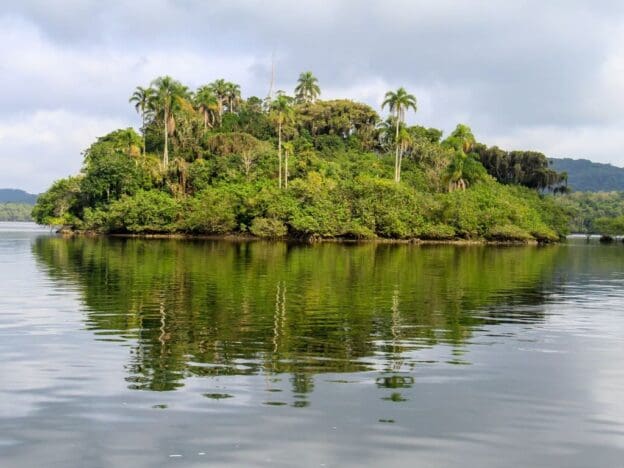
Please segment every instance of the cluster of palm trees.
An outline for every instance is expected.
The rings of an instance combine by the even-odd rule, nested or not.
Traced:
[[[283,184],[282,182],[284,179],[284,184],[287,189],[288,183],[288,159],[286,155],[285,168],[283,172],[282,164],[283,130],[284,125],[294,122],[294,109],[292,105],[291,99],[284,95],[278,95],[276,99],[271,103],[269,116],[272,122],[276,125],[278,133],[278,169],[279,173],[278,180],[279,188],[282,188]]]
[[[137,87],[129,100],[141,116],[143,132],[143,155],[145,155],[145,130],[148,118],[154,118],[161,123],[164,140],[163,163],[165,169],[169,163],[169,138],[175,130],[176,121],[175,116],[185,102],[191,102],[203,119],[204,130],[222,125],[224,112],[238,112],[242,102],[240,86],[222,79],[218,79],[207,85],[201,86],[193,93],[184,85],[167,75],[154,80],[149,87]],[[288,188],[288,156],[293,154],[292,146],[283,141],[283,126],[293,123],[295,116],[293,104],[298,103],[314,103],[322,93],[317,79],[310,70],[300,74],[295,89],[294,99],[279,91],[275,99],[269,96],[268,110],[270,119],[276,127],[278,138],[278,183],[280,188]],[[381,109],[387,106],[392,114],[393,123],[395,127],[395,161],[394,179],[398,184],[401,179],[401,168],[403,155],[411,142],[411,136],[405,125],[405,113],[411,109],[417,111],[416,98],[402,87],[395,91],[387,91]]]
[[[202,114],[205,129],[211,128],[216,124],[221,124],[224,112],[236,112],[242,101],[240,87],[239,85],[220,79],[201,87],[194,93],[190,92],[188,88],[169,76],[164,76],[154,80],[149,87],[137,87],[129,100],[141,116],[143,132],[143,152],[145,156],[145,129],[148,118],[154,118],[161,122],[164,137],[163,164],[167,168],[169,161],[169,147],[168,140],[175,130],[175,116],[185,102],[192,102],[196,109]]]

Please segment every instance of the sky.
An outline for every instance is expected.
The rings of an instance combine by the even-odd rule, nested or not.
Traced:
[[[410,123],[443,129],[447,134],[460,122],[470,126],[478,141],[508,149],[537,150],[548,156],[582,158],[624,166],[624,54],[624,3],[620,0],[488,0],[124,0],[0,0],[0,187],[15,187],[38,193],[46,189],[53,180],[79,172],[84,151],[95,138],[121,127],[139,126],[139,117],[127,100],[136,86],[147,85],[158,76],[168,74],[193,88],[222,77],[240,84],[244,96],[267,96],[272,54],[276,63],[276,89],[291,91],[300,72],[310,70],[318,77],[324,99],[344,97],[368,103],[379,110],[385,91],[403,86],[418,98],[418,111],[407,116]]]

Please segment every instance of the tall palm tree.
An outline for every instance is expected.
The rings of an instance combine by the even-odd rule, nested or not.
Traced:
[[[396,142],[399,148],[398,172],[397,181],[400,181],[401,175],[401,171],[402,159],[403,155],[407,150],[413,148],[414,140],[408,129],[403,125],[402,125],[397,136],[397,140]]]
[[[168,150],[168,137],[173,133],[175,126],[174,112],[178,109],[181,99],[188,97],[188,89],[179,82],[168,76],[156,78],[152,83],[152,86],[155,90],[155,96],[153,100],[154,110],[162,116],[164,136],[164,141],[163,164],[166,169],[169,163]]]
[[[213,126],[214,122],[215,114],[218,110],[218,101],[211,87],[207,86],[201,86],[195,94],[195,103],[198,109],[202,114],[204,122],[204,130]]]
[[[400,124],[405,120],[405,112],[411,108],[416,112],[417,108],[416,100],[415,96],[410,94],[401,86],[396,92],[390,91],[386,93],[382,105],[382,109],[388,106],[390,111],[394,112],[396,121],[395,155],[395,182],[400,182],[400,178],[401,146],[399,142],[399,132]]]
[[[288,142],[283,144],[284,152],[284,186],[286,190],[288,188],[289,170],[289,156],[294,155],[294,146],[292,142]]]
[[[282,132],[284,124],[294,121],[294,111],[291,102],[291,98],[284,95],[280,95],[271,103],[271,116],[278,128],[278,144],[279,178],[279,188],[282,188]]]
[[[226,95],[228,111],[231,112],[235,112],[237,108],[241,101],[241,91],[239,85],[231,82],[226,82]]]
[[[151,108],[155,93],[152,87],[145,88],[138,86],[128,101],[133,104],[134,102],[136,111],[141,114],[142,122],[143,143],[142,150],[143,156],[145,156],[146,150],[146,139],[145,135],[146,117],[151,112]]]
[[[321,93],[320,88],[318,84],[318,79],[309,71],[300,74],[298,79],[298,83],[295,89],[295,96],[298,101],[307,102],[314,102]]]
[[[223,79],[217,79],[209,85],[217,99],[218,111],[217,109],[218,115],[219,125],[221,125],[224,108],[227,102],[228,98],[229,87],[227,82]]]

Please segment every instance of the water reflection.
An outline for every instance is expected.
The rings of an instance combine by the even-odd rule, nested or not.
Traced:
[[[542,305],[554,288],[551,279],[560,248],[423,247],[367,244],[363,245],[328,244],[309,246],[275,243],[190,242],[128,239],[66,239],[43,237],[32,244],[36,259],[55,280],[72,283],[80,289],[86,308],[86,325],[100,340],[117,341],[131,348],[126,370],[129,389],[165,391],[179,388],[189,376],[262,375],[290,374],[290,384],[300,406],[305,406],[305,395],[313,391],[315,373],[375,371],[389,375],[377,378],[377,385],[395,389],[414,381],[408,373],[427,362],[420,351],[441,344],[452,348],[450,363],[470,364],[466,348],[475,331],[491,325],[510,323],[535,323],[544,319]],[[226,398],[220,392],[206,394],[207,398]]]

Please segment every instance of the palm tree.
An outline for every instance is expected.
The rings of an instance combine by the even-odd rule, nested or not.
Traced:
[[[476,140],[471,130],[467,125],[463,124],[458,124],[453,132],[449,136],[446,141],[452,142],[453,145],[460,149],[466,154],[471,153],[473,148],[476,144]]]
[[[162,116],[164,136],[164,141],[163,164],[165,168],[168,166],[169,159],[168,154],[168,138],[173,132],[175,128],[174,112],[179,108],[180,100],[188,97],[188,89],[179,82],[168,76],[158,78],[152,82],[152,86],[155,90],[155,96],[153,100],[153,107],[156,112]]]
[[[400,128],[398,135],[396,143],[399,148],[398,172],[397,181],[400,181],[401,175],[401,167],[403,154],[409,149],[413,147],[414,140],[408,129],[403,124]]]
[[[228,99],[228,95],[229,89],[228,83],[223,79],[218,79],[209,84],[209,86],[212,90],[214,94],[217,99],[219,125],[221,125],[225,105]]]
[[[307,102],[314,102],[321,93],[320,88],[318,84],[318,79],[309,71],[300,74],[298,79],[298,83],[295,89],[295,96],[298,101]]]
[[[449,192],[456,190],[465,190],[468,184],[464,174],[464,165],[468,157],[467,155],[472,152],[473,148],[476,143],[476,140],[471,130],[468,126],[459,123],[456,128],[443,143],[443,146],[450,148],[453,152],[452,160],[447,169],[446,179],[447,179]]]
[[[195,95],[195,104],[203,116],[204,124],[204,130],[213,126],[214,122],[215,114],[218,110],[218,101],[211,87],[207,86],[202,86],[197,91]]]
[[[464,190],[467,188],[468,184],[464,177],[464,164],[467,156],[461,151],[457,151],[453,154],[451,162],[447,168],[445,177],[448,184],[448,191],[452,192],[456,190]]]
[[[395,157],[395,182],[400,182],[400,176],[401,148],[399,142],[399,132],[400,124],[405,120],[405,112],[411,108],[416,112],[417,108],[415,96],[410,94],[401,86],[396,92],[389,91],[385,94],[385,98],[382,104],[382,109],[388,106],[390,111],[394,112],[396,121],[396,131],[395,146],[396,150]]]
[[[284,95],[280,95],[271,103],[271,116],[278,128],[278,150],[279,172],[279,188],[282,188],[282,135],[283,125],[294,120],[294,111],[291,104],[291,98]]]
[[[149,113],[151,108],[155,93],[152,87],[145,88],[138,86],[128,101],[133,104],[134,102],[136,111],[141,114],[142,122],[143,143],[142,150],[143,156],[145,156],[146,150],[146,139],[145,135],[146,117]]]
[[[284,150],[284,186],[287,190],[288,187],[289,169],[289,155],[294,155],[294,146],[292,142],[288,142],[283,144]]]
[[[231,112],[235,112],[237,107],[241,100],[241,93],[240,86],[236,84],[231,82],[226,82],[226,95],[228,111]]]

